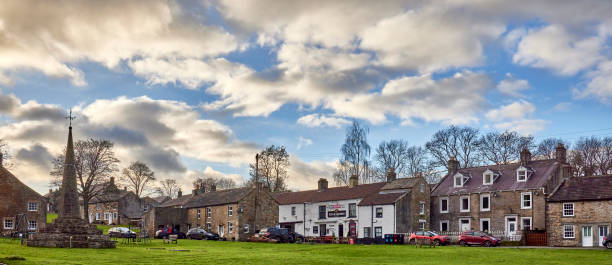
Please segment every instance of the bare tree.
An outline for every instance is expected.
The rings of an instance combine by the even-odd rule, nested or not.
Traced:
[[[585,175],[608,174],[612,173],[612,137],[599,138],[594,136],[589,137],[583,137],[576,141],[576,142],[569,154],[570,159],[568,160],[574,169],[577,176]]]
[[[473,166],[478,164],[477,157],[479,141],[479,132],[477,129],[469,127],[464,127],[450,126],[450,127],[440,130],[435,133],[430,141],[426,143],[425,147],[433,157],[435,167],[447,167],[447,162],[452,156],[460,162],[460,167],[464,168]]]
[[[159,181],[159,185],[156,189],[156,192],[161,196],[167,196],[172,198],[176,198],[178,194],[179,187],[175,179],[168,179],[170,178]]]
[[[371,148],[367,140],[367,135],[370,130],[366,127],[361,125],[358,121],[354,120],[351,126],[347,129],[345,141],[341,148],[341,155],[338,170],[339,171],[345,170],[347,172],[337,172],[334,175],[335,184],[348,184],[348,178],[345,176],[357,175],[362,183],[367,183],[372,181],[375,175],[372,169],[369,159]]]
[[[408,143],[403,140],[390,140],[381,142],[377,148],[374,158],[377,163],[379,168],[382,173],[387,172],[393,167],[395,171],[400,177],[406,175],[407,165],[408,161]]]
[[[570,146],[569,142],[559,138],[546,138],[539,142],[539,144],[538,144],[535,152],[535,156],[540,158],[543,159],[554,159],[555,157],[555,150],[559,143],[563,144],[566,148],[569,148]]]
[[[249,183],[255,183],[256,178],[273,192],[283,191],[287,190],[286,181],[289,176],[288,173],[288,169],[290,164],[289,155],[284,146],[279,146],[271,145],[258,154],[259,159],[256,163],[250,164],[250,171],[251,179]],[[257,175],[256,168],[259,171]]]
[[[80,140],[76,142],[74,146],[75,158],[75,170],[78,183],[79,192],[83,198],[84,208],[84,216],[89,216],[88,205],[90,199],[100,194],[103,190],[98,186],[107,181],[110,176],[118,170],[118,165],[119,161],[115,156],[113,150],[114,143],[106,140],[100,140],[90,139],[86,141]],[[51,186],[61,187],[65,155],[60,153],[52,162],[53,168],[50,173],[52,177]]]
[[[506,131],[504,132],[490,132],[480,138],[478,146],[479,153],[484,160],[498,165],[503,164],[508,164],[518,159],[520,155],[520,151],[524,148],[530,148],[533,144],[533,136],[522,136],[513,131]]]
[[[407,149],[407,165],[406,172],[407,176],[414,177],[421,173],[428,181],[428,182],[436,180],[436,178],[440,175],[433,171],[435,169],[429,158],[427,150],[422,147],[418,146],[412,146]]]
[[[123,173],[120,179],[125,185],[139,197],[142,197],[149,190],[151,182],[155,180],[154,172],[145,164],[141,162],[137,161],[131,164],[128,168],[123,169]]]
[[[193,185],[194,189],[204,189],[207,193],[213,189],[211,187],[214,185],[217,190],[231,189],[237,187],[236,182],[232,179],[225,177],[220,176],[214,177],[198,177],[193,181]]]

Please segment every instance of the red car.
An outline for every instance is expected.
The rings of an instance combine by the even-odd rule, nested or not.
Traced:
[[[495,246],[499,246],[501,243],[501,239],[496,238],[486,233],[479,231],[465,231],[460,235],[459,240],[459,244],[462,246],[475,245],[479,245],[488,247]]]
[[[434,232],[428,231],[416,231],[411,234],[409,240],[410,244],[414,244],[416,240],[414,239],[428,239],[434,243],[434,244],[439,246],[442,245],[447,245],[451,242],[447,236],[440,235]]]

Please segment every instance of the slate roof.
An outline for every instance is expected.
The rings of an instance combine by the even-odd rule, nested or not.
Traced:
[[[432,192],[432,196],[441,196],[457,194],[462,194],[499,191],[516,190],[524,190],[541,188],[546,184],[548,179],[562,164],[553,159],[539,160],[530,161],[525,167],[532,171],[529,176],[527,181],[518,183],[516,170],[522,166],[518,163],[504,165],[493,165],[461,169],[457,172],[471,178],[461,187],[454,188],[454,178],[455,174],[445,176]],[[502,174],[494,181],[492,185],[483,185],[482,177],[484,172],[490,169]]]
[[[308,202],[312,203],[313,202],[334,201],[364,198],[372,194],[376,194],[387,182],[380,182],[382,183],[365,184],[361,184],[351,188],[347,186],[329,188],[321,191],[317,190],[312,190],[296,192],[288,192],[277,194],[276,199],[280,205],[304,203]]]
[[[382,190],[387,190],[404,189],[408,189],[412,188],[417,184],[419,183],[419,179],[416,177],[412,177],[414,178],[399,178],[391,182],[385,184],[381,189]]]
[[[202,193],[195,196],[185,204],[185,208],[194,208],[211,206],[229,204],[238,202],[254,189],[250,187],[246,187],[244,188],[238,188],[234,189],[222,190],[215,191]]]
[[[548,199],[548,201],[553,202],[576,201],[603,200],[612,200],[612,175],[606,175],[604,176],[574,177],[566,179],[560,186]]]
[[[125,196],[130,193],[131,193],[131,191],[119,190],[115,191],[101,194],[96,196],[91,199],[89,203],[110,202],[118,201]]]
[[[180,197],[178,197],[174,199],[169,200],[159,205],[158,207],[174,207],[181,206],[183,207],[192,199],[193,195],[189,194],[188,195],[184,195]]]
[[[379,193],[373,194],[365,198],[358,204],[359,206],[380,205],[392,204],[404,196],[405,195],[410,193],[408,192],[400,192],[402,193],[396,192],[398,193]]]

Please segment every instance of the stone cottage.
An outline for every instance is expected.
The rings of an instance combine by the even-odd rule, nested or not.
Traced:
[[[183,195],[181,190],[179,190],[177,198],[166,201],[144,213],[142,217],[142,225],[150,236],[154,236],[156,231],[168,227],[170,227],[178,231],[184,232],[188,232],[189,225],[187,222],[187,208],[184,207],[192,198],[194,194]]]
[[[3,156],[0,152],[0,222],[0,234],[7,235],[17,232],[23,233],[38,231],[45,227],[46,221],[46,199],[23,183],[3,166]]]
[[[559,188],[548,198],[547,217],[547,229],[548,245],[553,246],[591,247],[598,246],[602,246],[603,237],[611,232],[612,222],[612,175],[600,176],[576,177],[569,178],[563,182]]]
[[[431,196],[432,228],[444,232],[459,232],[467,230],[477,230],[493,232],[497,235],[502,235],[512,239],[518,239],[521,234],[521,230],[546,230],[546,198],[563,180],[569,176],[570,167],[566,160],[566,149],[562,144],[556,147],[556,158],[545,160],[532,160],[530,152],[525,149],[521,151],[520,162],[503,165],[492,165],[460,169],[459,162],[453,159],[448,161],[448,173],[434,189]]]
[[[89,210],[89,215],[88,219],[90,223],[100,223],[120,225],[137,225],[140,221],[143,211],[141,207],[141,201],[136,194],[125,189],[119,189],[116,185],[112,176],[109,182],[104,186],[104,190],[100,194],[93,197],[89,202],[88,208]]]

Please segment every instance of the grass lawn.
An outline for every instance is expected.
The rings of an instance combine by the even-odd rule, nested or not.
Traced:
[[[47,220],[47,223],[51,223],[56,219],[58,218],[58,214],[50,213],[49,212],[46,216]]]
[[[610,264],[611,251],[601,250],[561,249],[527,249],[460,247],[417,248],[406,245],[324,245],[226,242],[179,240],[178,245],[167,245],[156,239],[149,246],[127,246],[119,244],[117,249],[64,249],[32,248],[19,245],[16,241],[0,241],[0,262],[8,264],[203,264],[359,264],[495,264]],[[7,260],[11,256],[19,256],[26,259],[22,261]],[[170,250],[189,250],[184,252]]]

